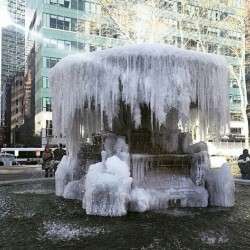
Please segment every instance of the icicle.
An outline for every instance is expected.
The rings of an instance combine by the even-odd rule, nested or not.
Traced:
[[[113,119],[119,112],[120,93],[125,105],[130,106],[133,120],[136,126],[140,126],[140,105],[149,104],[151,111],[151,122],[163,126],[171,121],[165,117],[173,110],[177,110],[179,122],[191,128],[196,125],[197,119],[193,119],[192,110],[190,106],[191,102],[197,103],[197,114],[199,126],[203,138],[208,128],[217,134],[229,124],[229,108],[228,81],[229,71],[228,64],[224,58],[219,56],[180,49],[169,45],[157,44],[142,44],[119,47],[102,51],[73,55],[63,58],[56,66],[51,69],[49,79],[52,92],[53,128],[57,135],[68,131],[68,137],[69,145],[76,145],[74,140],[78,141],[77,135],[72,136],[69,130],[76,119],[75,113],[76,109],[83,113],[86,102],[91,108],[91,101],[100,115],[100,127],[104,129],[103,119],[105,114],[111,129]],[[122,93],[119,92],[119,82],[123,88]],[[68,148],[69,152],[73,154],[73,146]],[[84,127],[91,125],[84,121]]]

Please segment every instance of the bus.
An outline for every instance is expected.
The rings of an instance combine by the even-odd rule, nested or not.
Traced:
[[[11,155],[15,157],[15,162],[20,164],[31,165],[40,164],[42,161],[42,153],[44,152],[44,148],[1,148],[1,158],[3,158],[8,155]],[[3,164],[3,161],[1,161],[0,164]]]

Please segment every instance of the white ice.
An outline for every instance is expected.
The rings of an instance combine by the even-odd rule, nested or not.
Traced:
[[[228,64],[224,58],[220,56],[181,49],[173,46],[160,44],[141,44],[120,47],[88,53],[73,55],[64,58],[54,67],[50,71],[50,84],[52,91],[53,129],[54,136],[66,136],[68,149],[71,156],[75,156],[78,146],[77,142],[80,136],[80,127],[83,128],[85,136],[90,138],[92,133],[103,130],[103,113],[107,116],[109,126],[112,130],[112,119],[116,117],[119,112],[119,103],[121,99],[131,107],[132,117],[136,127],[140,125],[141,119],[140,103],[150,105],[151,111],[159,125],[165,125],[170,122],[166,117],[169,112],[174,109],[178,111],[178,121],[186,128],[199,125],[201,139],[205,137],[208,130],[218,135],[223,130],[228,126],[229,118],[229,104],[228,83],[229,69]],[[194,110],[189,108],[191,103],[196,103],[198,108]],[[89,107],[94,106],[95,112]]]
[[[235,195],[234,197],[235,187],[234,180],[231,169],[230,165],[229,165],[225,163],[221,166],[221,168],[214,169],[210,169],[207,174],[206,177],[209,195],[210,205],[213,206],[231,207],[235,205]]]
[[[102,162],[97,163],[90,166],[86,177],[84,191],[84,177],[82,180],[82,171],[78,161],[80,138],[91,138],[92,133],[105,130],[103,121],[107,121],[108,127],[112,131],[112,121],[119,115],[121,99],[131,110],[131,116],[135,127],[139,127],[141,123],[141,115],[140,105],[146,104],[151,109],[151,125],[162,131],[166,127],[177,128],[177,123],[188,131],[199,125],[200,138],[205,138],[208,131],[218,136],[220,132],[227,128],[229,120],[229,102],[228,83],[229,69],[228,64],[224,58],[219,56],[180,49],[169,45],[152,44],[127,46],[100,51],[69,56],[61,60],[56,66],[51,69],[49,81],[52,90],[53,132],[56,137],[65,136],[67,141],[68,156],[63,158],[56,173],[56,195],[68,198],[80,198],[83,194],[83,206],[88,214],[107,216],[118,216],[125,215],[129,209],[140,212],[156,208],[164,208],[178,203],[182,206],[207,206],[210,198],[212,204],[220,206],[232,206],[234,202],[234,185],[230,174],[226,166],[215,172],[210,171],[210,162],[206,144],[200,143],[192,145],[189,137],[184,138],[182,147],[184,152],[192,156],[190,176],[178,176],[150,173],[147,168],[147,162],[145,158],[132,156],[128,153],[129,149],[123,139],[109,138],[104,142],[104,150],[102,154]],[[173,130],[171,134],[164,142],[168,152],[175,152],[178,146],[178,130]],[[168,115],[174,110],[175,116]],[[209,189],[205,190],[208,182]],[[219,179],[224,180],[220,184]]]
[[[57,170],[55,174],[55,191],[57,196],[63,196],[66,185],[70,182],[73,181],[73,171],[70,162],[70,158],[67,156],[63,156],[63,157],[57,168]]]
[[[107,159],[104,163],[99,163],[91,165],[86,176],[85,190],[85,194],[83,200],[83,208],[85,208],[87,214],[91,214],[105,216],[121,216],[127,214],[127,208],[129,200],[129,196],[132,180],[130,176],[129,168],[126,162],[121,160],[116,156],[112,156]]]

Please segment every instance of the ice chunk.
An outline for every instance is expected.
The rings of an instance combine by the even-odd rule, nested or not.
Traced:
[[[69,182],[66,186],[64,190],[63,197],[66,199],[74,199],[82,201],[83,199],[84,194],[85,190],[85,175],[82,179],[74,181]]]
[[[63,157],[57,168],[57,170],[55,174],[55,181],[56,195],[59,196],[63,196],[64,191],[65,187],[69,182],[73,180],[73,173],[69,158],[68,156],[63,156]]]
[[[206,207],[208,204],[208,194],[207,190],[203,187],[196,186],[189,177],[181,177],[170,175],[155,173],[155,177],[151,176],[138,184],[137,183],[137,187],[133,188],[131,192],[129,209],[132,211],[143,212],[148,210],[157,209],[162,209],[174,206],[185,207]]]
[[[121,161],[117,156],[112,156],[107,159],[104,164],[102,163],[98,163],[90,166],[88,172],[86,176],[85,191],[85,195],[83,199],[83,208],[85,208],[87,214],[99,215],[104,216],[121,216],[127,214],[127,208],[129,200],[129,196],[132,180],[130,174],[129,169],[125,161]]]
[[[208,191],[209,195],[209,204],[212,206],[217,206],[230,207],[234,206],[235,202],[235,198],[234,194],[235,190],[235,185],[233,176],[230,165],[226,163],[225,163],[218,169],[210,169],[206,176],[207,186]]]

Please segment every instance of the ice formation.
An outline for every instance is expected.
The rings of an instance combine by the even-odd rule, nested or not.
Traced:
[[[128,210],[141,212],[151,209],[173,206],[195,206],[204,207],[208,205],[209,197],[214,205],[230,206],[234,205],[233,194],[234,185],[231,181],[229,172],[224,179],[223,185],[219,185],[217,180],[210,171],[210,162],[206,144],[202,142],[192,145],[191,135],[186,131],[193,131],[198,125],[200,138],[204,138],[208,132],[216,135],[227,128],[229,119],[228,64],[223,57],[180,49],[169,45],[151,44],[131,45],[100,51],[69,56],[61,60],[50,72],[50,83],[52,91],[53,129],[54,136],[58,137],[65,136],[67,141],[68,156],[63,158],[56,173],[56,195],[68,198],[82,199],[84,208],[88,214],[92,214],[108,216],[120,216],[126,214]],[[91,137],[99,131],[112,131],[93,143],[93,148],[89,143]],[[82,143],[87,145],[84,152],[84,168],[79,159],[79,151]],[[170,167],[163,167],[168,159],[177,160],[180,168]],[[184,153],[192,158],[190,171],[186,165]],[[223,191],[216,195],[211,195],[219,189],[224,189],[226,185],[230,186],[229,193]],[[100,156],[92,150],[101,151],[101,160],[96,160]],[[181,155],[176,159],[175,154]],[[205,189],[208,184],[209,190]]]
[[[166,125],[170,119],[165,119],[172,109],[178,110],[178,121],[185,126],[196,125],[198,119],[199,128],[203,136],[209,130],[218,134],[228,124],[229,114],[228,106],[229,102],[228,85],[229,68],[225,59],[219,56],[180,49],[173,46],[160,44],[144,44],[126,46],[88,53],[72,55],[62,59],[50,72],[50,84],[52,91],[53,123],[53,132],[55,136],[65,135],[68,141],[67,145],[72,154],[76,143],[80,136],[80,126],[84,131],[85,135],[90,138],[92,132],[104,130],[104,115],[110,129],[112,129],[112,120],[119,114],[119,104],[121,100],[130,106],[131,113],[134,123],[137,128],[141,123],[141,117],[140,104],[146,104],[150,106],[152,123],[154,118],[159,125]],[[195,112],[191,112],[190,105],[195,103],[198,107]]]
[[[73,181],[73,177],[72,173],[73,173],[72,165],[70,164],[70,160],[68,156],[63,156],[62,160],[61,161],[58,166],[57,170],[55,174],[56,185],[56,195],[59,196],[63,196],[65,188],[65,187],[69,182]]]
[[[99,163],[91,165],[88,172],[86,176],[85,191],[86,189],[85,195],[83,199],[83,208],[85,208],[87,214],[91,214],[105,216],[120,216],[126,214],[129,200],[129,196],[132,180],[130,176],[130,172],[127,163],[116,156],[111,156],[103,163]]]
[[[235,192],[234,179],[232,175],[231,170],[229,165],[225,163],[218,169],[210,169],[206,177],[208,185],[209,198],[211,207],[212,206],[218,206],[229,207],[234,206],[235,203],[234,190]]]

